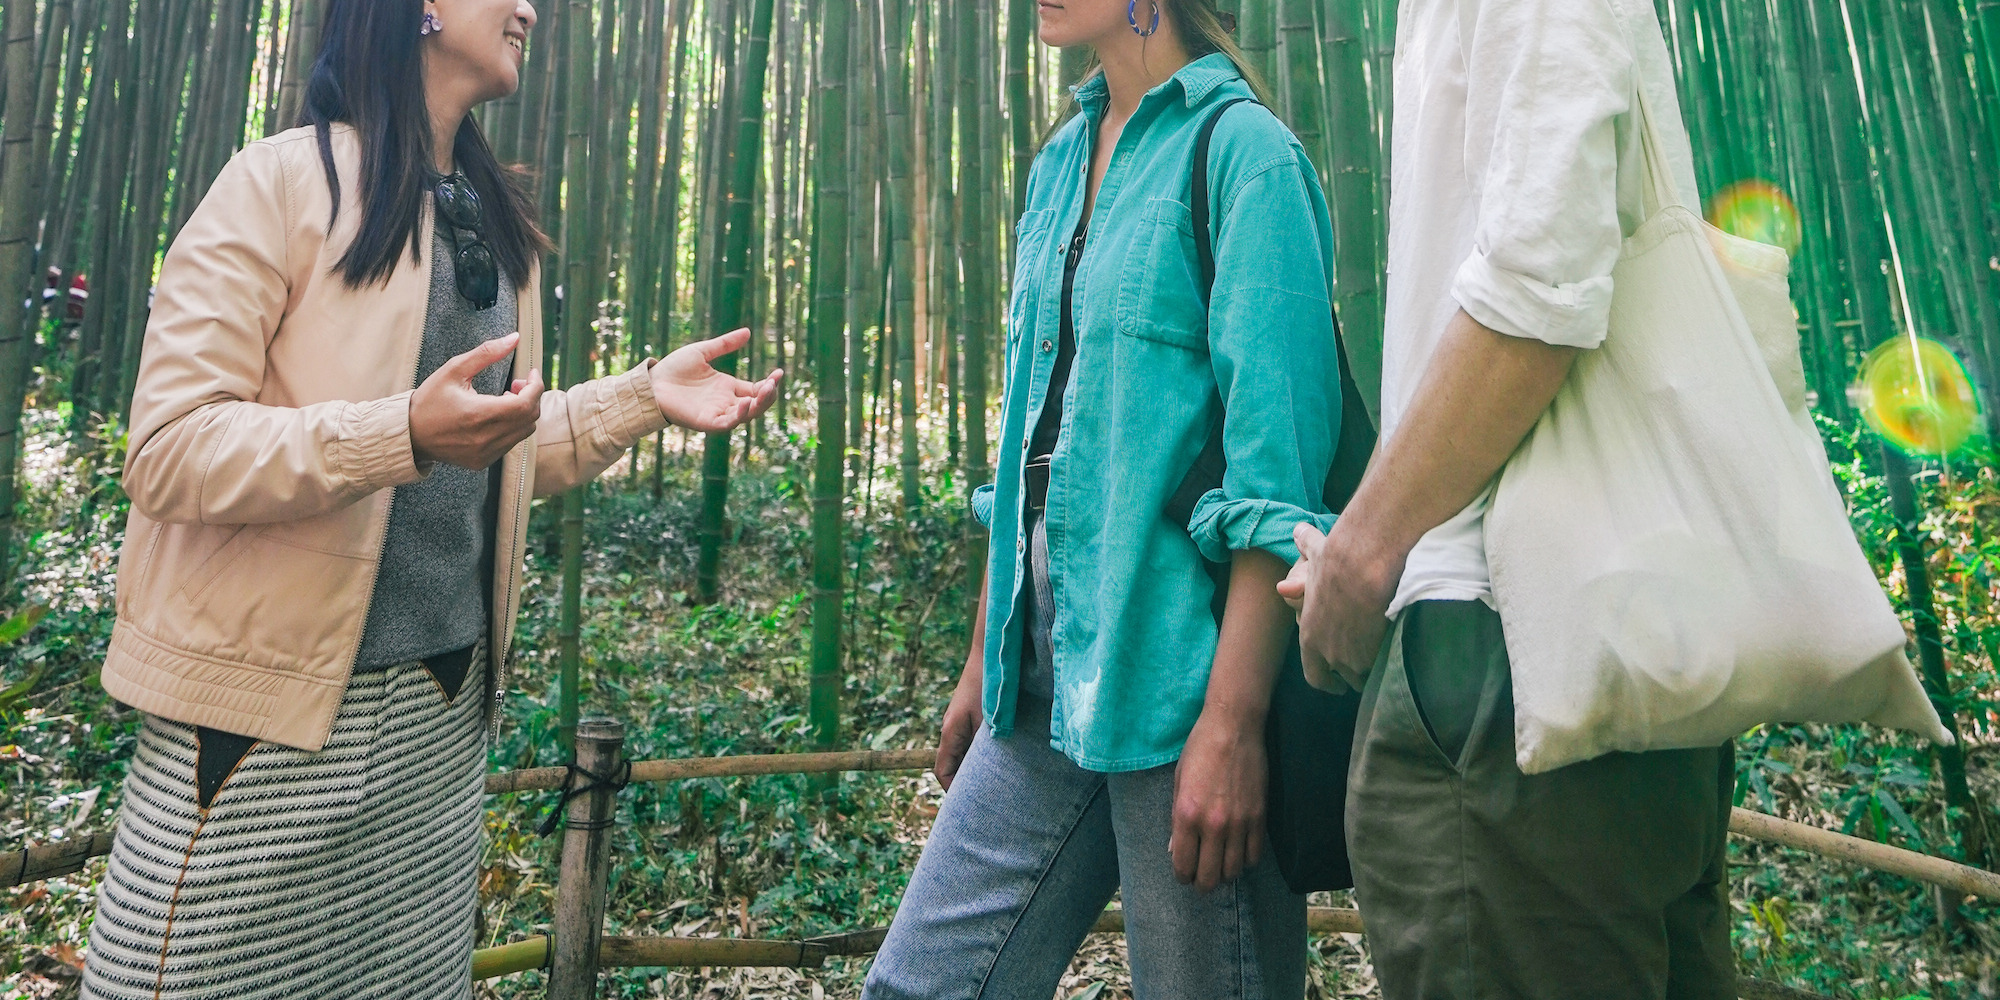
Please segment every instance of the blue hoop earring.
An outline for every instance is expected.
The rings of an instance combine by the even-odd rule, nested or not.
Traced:
[[[1161,16],[1160,7],[1157,0],[1151,0],[1152,12],[1150,27],[1141,30],[1136,11],[1137,0],[1128,0],[1128,21],[1133,31],[1144,39],[1150,37],[1159,30]]]

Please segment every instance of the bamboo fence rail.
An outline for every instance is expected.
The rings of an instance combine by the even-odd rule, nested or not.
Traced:
[[[867,955],[879,950],[888,929],[873,929],[795,940],[610,936],[601,938],[599,967],[819,967],[827,957]],[[515,942],[474,952],[471,977],[477,981],[543,968],[550,962],[550,936],[536,935]],[[1363,925],[1358,909],[1313,906],[1308,912],[1308,930],[1313,934],[1362,933]],[[1126,930],[1122,910],[1111,906],[1098,919],[1091,929],[1091,934],[1122,934]]]
[[[563,790],[566,818],[553,933],[473,952],[471,977],[477,981],[547,967],[551,1000],[577,1000],[594,995],[597,970],[621,967],[819,967],[828,956],[873,954],[887,933],[881,928],[797,940],[601,936],[616,795],[627,785],[707,778],[871,771],[918,771],[935,763],[935,749],[754,755],[627,762],[622,759],[623,726],[611,719],[582,720],[576,734],[577,766],[503,771],[488,776],[487,794]],[[1973,867],[1739,808],[1729,823],[1732,833],[1899,875],[1965,894],[2000,899],[2000,875]],[[98,834],[0,855],[0,888],[71,873],[110,851],[111,835]],[[1308,929],[1314,933],[1365,933],[1361,914],[1355,909],[1315,907],[1308,911]],[[1812,1000],[1820,995],[1777,984],[1745,978],[1738,991],[1744,1000]],[[1123,911],[1113,907],[1100,916],[1092,933],[1124,933]]]
[[[1733,812],[1729,830],[1739,836],[1802,850],[1971,895],[2000,900],[2000,874],[1945,859],[1737,807]],[[831,773],[929,770],[935,761],[936,749],[773,754],[632,761],[628,781],[637,785],[709,778]],[[0,855],[0,888],[78,871],[89,859],[109,853],[110,834],[89,836]],[[553,791],[563,787],[568,770],[562,766],[499,771],[488,775],[484,789],[488,795]]]

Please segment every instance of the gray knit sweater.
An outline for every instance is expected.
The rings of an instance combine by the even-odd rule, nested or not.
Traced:
[[[479,472],[437,462],[427,479],[395,488],[382,557],[355,669],[364,672],[460,649],[475,643],[487,630],[498,464]],[[480,312],[456,292],[451,239],[441,225],[433,242],[433,267],[428,309],[416,377],[419,385],[452,358],[484,342],[516,331],[518,320],[514,288],[502,269],[497,305]],[[476,375],[473,384],[479,392],[495,395],[504,392],[510,380],[510,363],[504,360]]]

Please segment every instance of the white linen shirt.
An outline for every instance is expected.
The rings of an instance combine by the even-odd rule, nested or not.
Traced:
[[[1593,349],[1605,335],[1613,292],[1611,275],[1624,238],[1642,222],[1640,130],[1635,97],[1643,85],[1648,109],[1666,125],[1659,130],[1683,202],[1699,210],[1700,203],[1662,31],[1648,0],[1401,0],[1396,44],[1382,400],[1382,434],[1392,436],[1415,403],[1420,381],[1448,323],[1459,309],[1498,333]],[[1421,599],[1493,601],[1482,532],[1491,486],[1464,510],[1427,534],[1410,554],[1390,615]]]

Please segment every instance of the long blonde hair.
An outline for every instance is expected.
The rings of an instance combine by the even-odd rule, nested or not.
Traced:
[[[1191,61],[1219,52],[1229,58],[1252,91],[1257,100],[1267,105],[1273,105],[1272,94],[1266,81],[1250,63],[1232,36],[1233,25],[1226,25],[1213,0],[1148,0],[1158,4],[1162,15],[1173,22],[1187,49]],[[1073,98],[1064,103],[1062,112],[1048,130],[1051,135],[1081,110]],[[1102,72],[1101,64],[1093,52],[1076,83],[1080,85]]]

